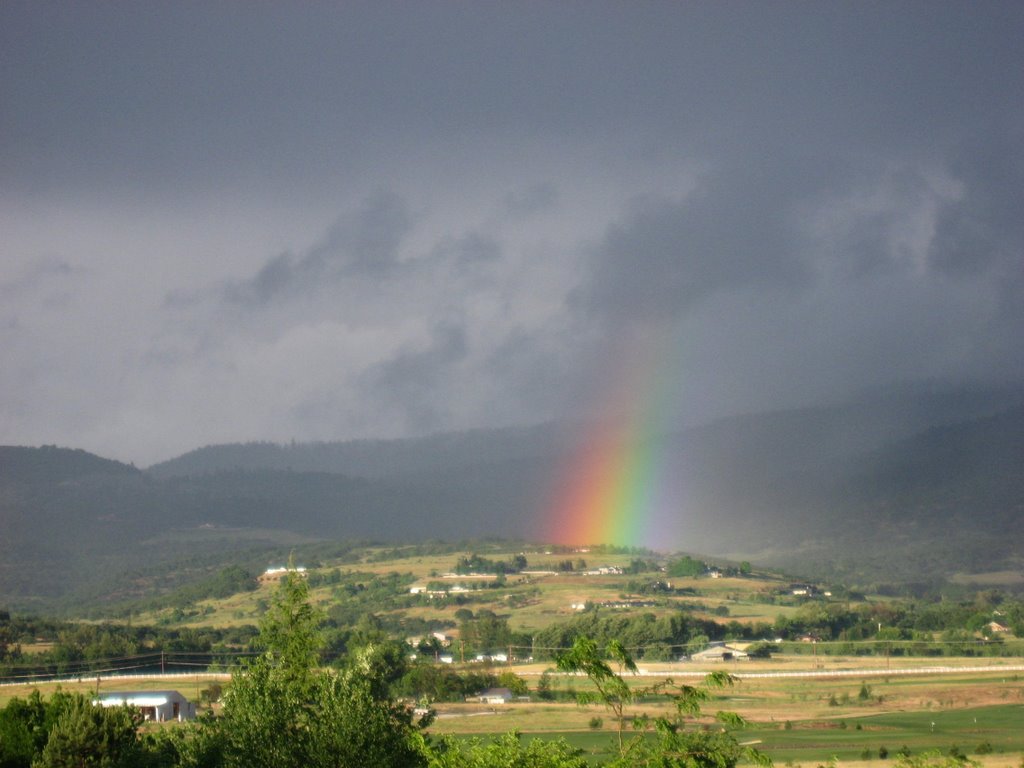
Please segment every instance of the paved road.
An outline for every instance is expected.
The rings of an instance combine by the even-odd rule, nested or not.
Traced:
[[[892,668],[818,669],[757,672],[743,672],[730,668],[724,670],[737,679],[804,678],[871,677],[906,676],[932,676],[969,673],[979,673],[1024,672],[1024,664],[1004,665],[952,666],[940,666]],[[713,671],[717,671],[724,668],[710,669],[646,669],[641,667],[636,674],[641,677],[681,677],[702,678]],[[541,672],[517,672],[522,676],[541,675]]]
[[[970,673],[1011,673],[1024,672],[1024,664],[1002,665],[944,666],[893,668],[819,669],[766,672],[745,672],[726,669],[730,674],[738,679],[807,678],[831,678],[854,677],[859,678],[901,676],[935,676]],[[230,680],[230,673],[200,672],[148,674],[104,674],[98,676],[99,681],[164,680],[173,681]],[[650,669],[640,668],[636,676],[661,678],[672,677],[702,678],[716,669]],[[98,677],[86,675],[0,683],[0,686],[95,682]],[[540,676],[544,670],[517,670],[512,666],[511,669],[521,676]],[[557,676],[572,676],[571,673],[548,672]],[[495,667],[496,672],[502,669]]]

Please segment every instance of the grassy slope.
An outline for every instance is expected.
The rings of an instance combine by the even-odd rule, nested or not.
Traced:
[[[696,594],[669,598],[664,604],[642,609],[656,615],[668,614],[682,605],[701,606],[694,616],[713,618],[708,612],[720,605],[728,606],[730,612],[727,620],[772,622],[778,614],[788,615],[799,609],[795,606],[764,603],[763,595],[788,584],[782,576],[764,574],[754,578],[691,579],[671,578],[656,574],[630,575],[585,575],[578,572],[553,575],[509,575],[507,588],[481,593],[494,599],[467,606],[475,611],[483,607],[509,617],[510,625],[516,631],[533,632],[574,616],[573,603],[614,601],[627,591],[628,581],[635,580],[669,579],[674,587],[692,589]],[[344,573],[365,574],[366,578],[392,573],[411,574],[417,584],[440,579],[439,575],[450,571],[461,553],[405,557],[376,562],[372,556],[380,550],[369,549],[360,563],[327,563],[320,571],[337,567]],[[269,597],[273,584],[264,584],[255,592],[238,594],[225,599],[203,601],[196,606],[198,614],[172,623],[183,626],[210,626],[219,627],[255,623],[258,619],[260,601]],[[402,614],[409,617],[454,619],[456,605],[439,608],[428,604],[401,610]],[[550,570],[569,556],[527,551],[529,570]],[[628,555],[599,555],[581,554],[568,559],[584,557],[592,568],[602,565],[626,567],[632,558]],[[167,622],[172,612],[168,609],[133,617],[139,623]],[[312,598],[326,608],[332,601],[330,586],[313,589]],[[523,597],[518,607],[510,607],[510,598]],[[513,553],[488,553],[487,557],[506,557]],[[649,596],[633,595],[639,599],[656,599]]]

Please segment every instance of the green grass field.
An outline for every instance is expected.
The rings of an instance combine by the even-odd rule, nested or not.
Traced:
[[[858,762],[880,768],[895,761],[898,751],[906,747],[912,754],[955,747],[973,759],[1019,766],[1024,747],[1024,684],[1013,675],[995,672],[900,677],[773,679],[740,682],[705,705],[705,713],[721,710],[735,711],[748,720],[749,726],[735,734],[742,743],[754,743],[778,764],[824,764],[834,757],[844,764]],[[607,755],[615,728],[609,714],[596,704],[581,708],[570,703],[544,704],[534,702],[496,707],[463,704],[438,706],[440,717],[433,727],[434,733],[486,737],[511,730],[547,738],[563,737],[595,756]],[[670,712],[666,703],[648,699],[630,706],[627,714],[657,716]],[[595,731],[589,724],[594,716],[603,719],[601,729]],[[573,680],[575,690],[587,689],[584,680]],[[867,698],[860,697],[861,686],[867,684]],[[954,660],[954,664],[968,664],[975,660]],[[564,680],[556,687],[564,689],[568,682]],[[710,719],[702,724],[717,728]]]
[[[776,765],[822,765],[834,760],[843,765],[860,763],[877,768],[893,765],[901,749],[915,755],[934,750],[946,754],[952,747],[971,759],[986,763],[1019,765],[1024,753],[1024,705],[1015,704],[974,708],[938,713],[899,713],[874,716],[860,720],[861,729],[847,721],[820,721],[798,722],[788,729],[781,723],[768,727],[758,724],[735,733],[741,743],[755,746],[770,757]],[[542,733],[524,731],[523,738],[562,738],[582,750],[595,762],[610,756],[615,748],[614,732],[607,724],[600,730],[549,730]],[[483,732],[474,734],[485,738],[494,734]],[[628,738],[637,735],[632,731],[627,731]]]

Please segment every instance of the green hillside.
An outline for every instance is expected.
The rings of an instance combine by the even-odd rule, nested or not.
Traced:
[[[141,597],[209,576],[227,562],[258,563],[297,546],[362,540],[397,543],[431,540],[453,541],[499,537],[535,540],[549,511],[546,500],[565,458],[562,452],[572,428],[551,426],[529,430],[493,430],[413,440],[280,447],[263,444],[205,449],[147,472],[71,449],[0,447],[0,605],[78,606]],[[796,573],[883,591],[929,590],[951,577],[992,581],[992,574],[1020,573],[1024,548],[1024,407],[1005,394],[990,401],[974,396],[952,410],[947,401],[882,400],[839,407],[753,415],[716,422],[661,439],[663,458],[684,490],[675,538],[664,546],[754,561]]]

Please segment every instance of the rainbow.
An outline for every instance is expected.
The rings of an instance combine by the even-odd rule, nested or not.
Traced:
[[[544,539],[552,543],[570,545],[609,544],[620,546],[666,546],[674,517],[678,517],[677,490],[664,446],[665,434],[672,422],[673,406],[680,396],[679,377],[673,375],[675,356],[660,354],[664,345],[650,344],[630,355],[621,375],[603,395],[598,417],[582,429],[556,482],[545,514]]]

